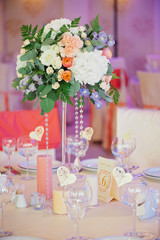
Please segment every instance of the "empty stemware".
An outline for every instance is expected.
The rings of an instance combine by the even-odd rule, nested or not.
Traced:
[[[15,151],[16,145],[16,139],[11,137],[5,137],[7,138],[3,138],[2,141],[2,147],[5,154],[7,154],[8,158],[8,173],[7,173],[10,177],[11,175],[11,170],[10,165],[11,167],[10,160],[11,156],[14,151]]]
[[[133,213],[133,220],[132,231],[128,233],[124,234],[127,236],[144,238],[146,237],[150,237],[151,235],[151,234],[146,232],[140,233],[142,232],[136,232],[135,226],[136,214],[136,207],[141,205],[144,204],[148,196],[149,192],[149,188],[145,180],[141,178],[135,178],[130,183],[123,185],[120,189],[120,196],[123,202],[128,205],[132,207]]]
[[[160,240],[160,188],[158,189],[151,189],[150,197],[151,199],[151,205],[153,209],[157,214],[158,218],[158,229],[157,236],[155,240]]]
[[[17,149],[20,154],[21,155],[25,157],[26,157],[27,163],[27,167],[26,176],[20,179],[28,180],[35,179],[31,176],[29,176],[29,170],[28,172],[29,166],[29,157],[34,155],[38,150],[38,141],[34,139],[32,139],[28,136],[21,136],[23,137],[19,137],[17,141]]]
[[[79,234],[79,220],[83,218],[85,214],[86,210],[87,207],[92,197],[92,191],[89,185],[84,176],[82,178],[78,178],[76,182],[73,184],[69,186],[65,189],[63,194],[67,210],[69,216],[74,223],[74,236],[67,239],[70,240],[78,240],[82,239],[84,240],[88,238],[84,237],[81,237]]]
[[[131,153],[135,150],[136,144],[135,138],[133,138],[130,140],[125,140],[124,138],[120,137],[115,137],[112,142],[111,146],[111,150],[113,154],[117,160],[119,162],[116,164],[123,168],[127,171],[129,170],[129,162]]]
[[[15,195],[15,191],[16,191],[13,183],[10,177],[6,175],[1,175],[0,178],[0,212],[1,210],[0,217],[0,224],[1,222],[0,231],[0,237],[4,237],[12,235],[12,232],[6,231],[3,230],[3,207],[5,206],[13,200]]]

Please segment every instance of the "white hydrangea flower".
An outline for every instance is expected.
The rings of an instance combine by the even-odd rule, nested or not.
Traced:
[[[54,52],[56,51],[51,50],[47,50],[43,52],[40,58],[40,60],[43,65],[48,66],[52,65],[54,67],[52,68],[59,69],[62,65],[62,63],[60,57],[57,57],[56,53]]]
[[[108,65],[109,61],[105,56],[102,56],[102,51],[96,50],[92,51],[94,52],[79,52],[73,61],[72,67],[69,68],[72,72],[74,76],[76,81],[78,81],[82,84],[87,84],[94,85],[94,84],[99,82],[106,73],[108,69]]]
[[[43,52],[48,50],[52,50],[56,53],[54,54],[58,54],[60,51],[61,47],[57,45],[53,44],[55,45],[49,46],[51,45],[45,45],[41,47],[41,51],[43,51]]]
[[[27,66],[27,61],[21,61],[20,58],[22,55],[20,54],[18,55],[17,56],[17,60],[16,69],[17,75],[18,77],[22,77],[22,76],[18,71],[19,69]]]
[[[56,35],[59,31],[59,30],[64,24],[66,25],[71,23],[72,22],[68,19],[62,18],[60,19],[52,20],[49,24],[45,25],[44,31],[42,35],[42,42],[45,36],[50,30],[51,29],[53,29],[51,36],[51,38],[52,38],[54,39]]]

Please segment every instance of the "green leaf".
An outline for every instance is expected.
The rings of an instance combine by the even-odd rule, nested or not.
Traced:
[[[59,99],[59,95],[58,97],[56,93],[57,89],[56,91],[53,90],[49,92],[47,96],[47,97],[51,99],[55,102]]]
[[[29,51],[21,56],[20,59],[21,61],[25,61],[33,59],[35,56],[36,58],[36,50],[34,49],[30,51]]]
[[[42,35],[44,31],[44,27],[46,26],[43,26],[39,31],[37,35],[37,38],[40,39],[41,39]]]
[[[36,25],[33,30],[32,33],[33,37],[36,33],[38,25]]]
[[[108,63],[108,69],[106,74],[109,75],[113,75],[113,73],[114,69],[112,67],[110,63]]]
[[[44,39],[44,41],[49,38],[51,38],[52,30],[51,28],[50,30],[46,35]]]
[[[75,18],[71,23],[71,27],[78,27],[80,19],[82,18],[80,16],[79,18]]]
[[[42,109],[45,113],[49,113],[53,108],[55,103],[53,100],[54,99],[46,98],[42,100],[41,99],[40,105]]]
[[[108,102],[112,102],[112,97],[108,96],[102,89],[99,89],[98,91],[101,97],[102,98],[106,101]]]
[[[36,93],[34,92],[30,92],[27,96],[27,100],[30,101],[34,100],[36,97]]]
[[[27,62],[27,66],[31,71],[34,67],[34,63],[32,62]]]
[[[99,24],[99,14],[98,14],[95,19],[91,22],[90,21],[91,24],[91,28],[92,26],[93,31],[99,32],[102,28]]]
[[[66,25],[63,25],[60,29],[60,30],[62,33],[69,32],[69,27],[68,29]]]
[[[94,50],[94,47],[91,45],[90,45],[86,47],[86,49],[89,53],[90,52]]]
[[[19,86],[19,82],[20,82],[22,78],[16,78],[11,82],[13,82],[11,86],[15,88],[18,86]]]
[[[48,38],[42,43],[42,47],[44,45],[51,45],[56,41],[50,38]]]
[[[103,42],[101,41],[92,39],[91,41],[92,45],[97,47],[98,46],[102,46],[103,44]]]
[[[69,91],[69,96],[74,97],[77,92],[79,91],[80,87],[80,83],[78,81],[74,81],[71,85]]]
[[[34,47],[37,49],[40,49],[41,48],[41,44],[37,43],[36,42]]]
[[[119,77],[114,73],[112,77],[112,80],[117,79],[119,79]]]
[[[92,28],[88,28],[86,33],[87,35],[87,36],[93,31]]]
[[[51,90],[52,88],[52,85],[46,85],[42,91],[40,91],[42,92],[38,94],[41,96],[47,95]]]
[[[89,25],[87,24],[85,24],[86,29],[88,30],[89,29]]]
[[[23,75],[29,74],[31,71],[32,70],[28,67],[25,67],[18,69],[18,72]]]

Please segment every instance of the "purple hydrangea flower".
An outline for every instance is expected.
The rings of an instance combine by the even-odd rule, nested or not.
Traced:
[[[30,88],[28,89],[32,92],[36,91],[36,87],[35,87],[34,83],[31,83],[28,88]]]
[[[94,40],[97,40],[98,36],[97,32],[93,32],[93,35],[92,33]]]
[[[95,107],[98,109],[102,108],[103,105],[101,101],[96,101],[95,103]]]
[[[97,92],[95,92],[91,94],[91,98],[96,102],[96,101],[101,99],[100,94]]]
[[[114,40],[112,35],[110,34],[108,35],[107,46],[109,47],[113,46],[115,44],[115,40]]]
[[[108,37],[108,35],[103,31],[102,33],[101,31],[98,35],[98,40],[104,42],[102,43],[106,44]]]
[[[90,94],[89,90],[85,88],[81,88],[80,91],[80,95],[82,96],[86,96],[87,98]]]

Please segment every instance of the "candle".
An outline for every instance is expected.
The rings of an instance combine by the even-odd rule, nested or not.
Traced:
[[[53,193],[53,212],[56,214],[66,214],[67,212],[65,203],[63,197],[63,189],[56,189],[58,190],[54,190]]]
[[[46,199],[52,199],[52,165],[52,156],[50,155],[38,155],[37,158],[37,192],[41,193],[46,195]]]
[[[89,204],[91,206],[97,205],[98,203],[98,179],[97,175],[95,175],[91,174],[93,175],[88,175],[87,174],[86,179],[90,186],[92,190],[92,198]]]

